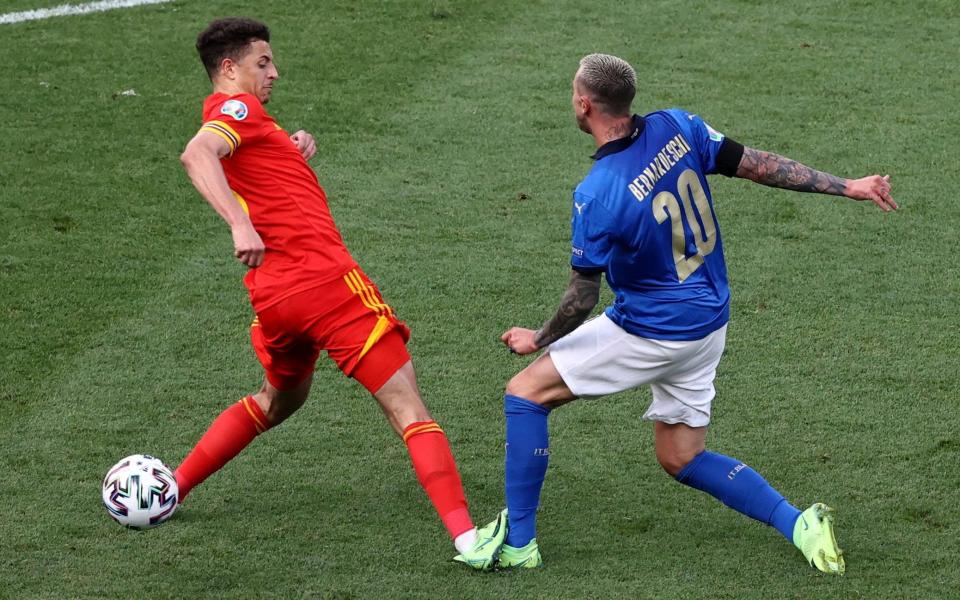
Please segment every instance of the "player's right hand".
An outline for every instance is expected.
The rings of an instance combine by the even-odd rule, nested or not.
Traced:
[[[234,255],[240,262],[252,268],[262,265],[265,249],[265,245],[251,223],[247,222],[238,225],[232,228],[232,235],[234,243]]]
[[[298,130],[297,132],[290,136],[291,141],[297,146],[305,160],[309,161],[316,153],[317,149],[315,138],[310,134],[303,130]]]
[[[502,334],[501,340],[509,349],[513,353],[520,355],[526,355],[537,351],[539,348],[535,341],[536,331],[529,329],[517,327],[513,327]]]
[[[845,195],[856,200],[869,200],[873,202],[886,212],[890,212],[899,208],[897,204],[892,197],[890,192],[891,188],[889,175],[882,176],[878,175],[873,175],[854,180],[848,180],[845,192]]]

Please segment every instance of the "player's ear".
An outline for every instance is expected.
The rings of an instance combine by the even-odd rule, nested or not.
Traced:
[[[589,114],[592,108],[592,104],[589,97],[585,95],[578,96],[578,101],[580,109],[581,114],[585,115]]]
[[[221,61],[219,71],[220,75],[228,79],[233,80],[236,76],[236,64],[234,60],[230,58],[225,58]]]

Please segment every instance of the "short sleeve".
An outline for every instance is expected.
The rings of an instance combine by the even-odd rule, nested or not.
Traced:
[[[684,132],[690,136],[690,141],[699,156],[705,175],[718,173],[723,161],[720,160],[721,150],[725,146],[726,135],[714,129],[699,116],[679,109],[673,109],[668,111]],[[731,146],[727,143],[727,149]]]
[[[261,138],[275,128],[271,124],[260,102],[253,96],[249,94],[239,94],[228,98],[218,105],[214,105],[208,113],[207,118],[200,130],[212,133],[224,139],[230,147],[230,154],[234,153],[243,143],[251,143]]]
[[[572,244],[571,267],[581,273],[594,273],[606,271],[610,258],[611,240],[615,232],[615,221],[609,211],[599,202],[592,198],[575,192],[572,215]]]

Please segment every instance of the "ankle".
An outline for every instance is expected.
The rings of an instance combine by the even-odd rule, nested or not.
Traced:
[[[468,551],[474,547],[478,538],[478,529],[475,527],[459,535],[454,540],[455,549],[462,554],[463,553]]]

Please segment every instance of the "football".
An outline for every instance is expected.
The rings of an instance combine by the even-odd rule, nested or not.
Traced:
[[[102,484],[102,500],[112,518],[122,525],[136,529],[143,529],[156,526],[170,518],[176,509],[178,501],[178,486],[172,471],[160,460],[149,455],[137,454],[122,459],[107,472]]]

